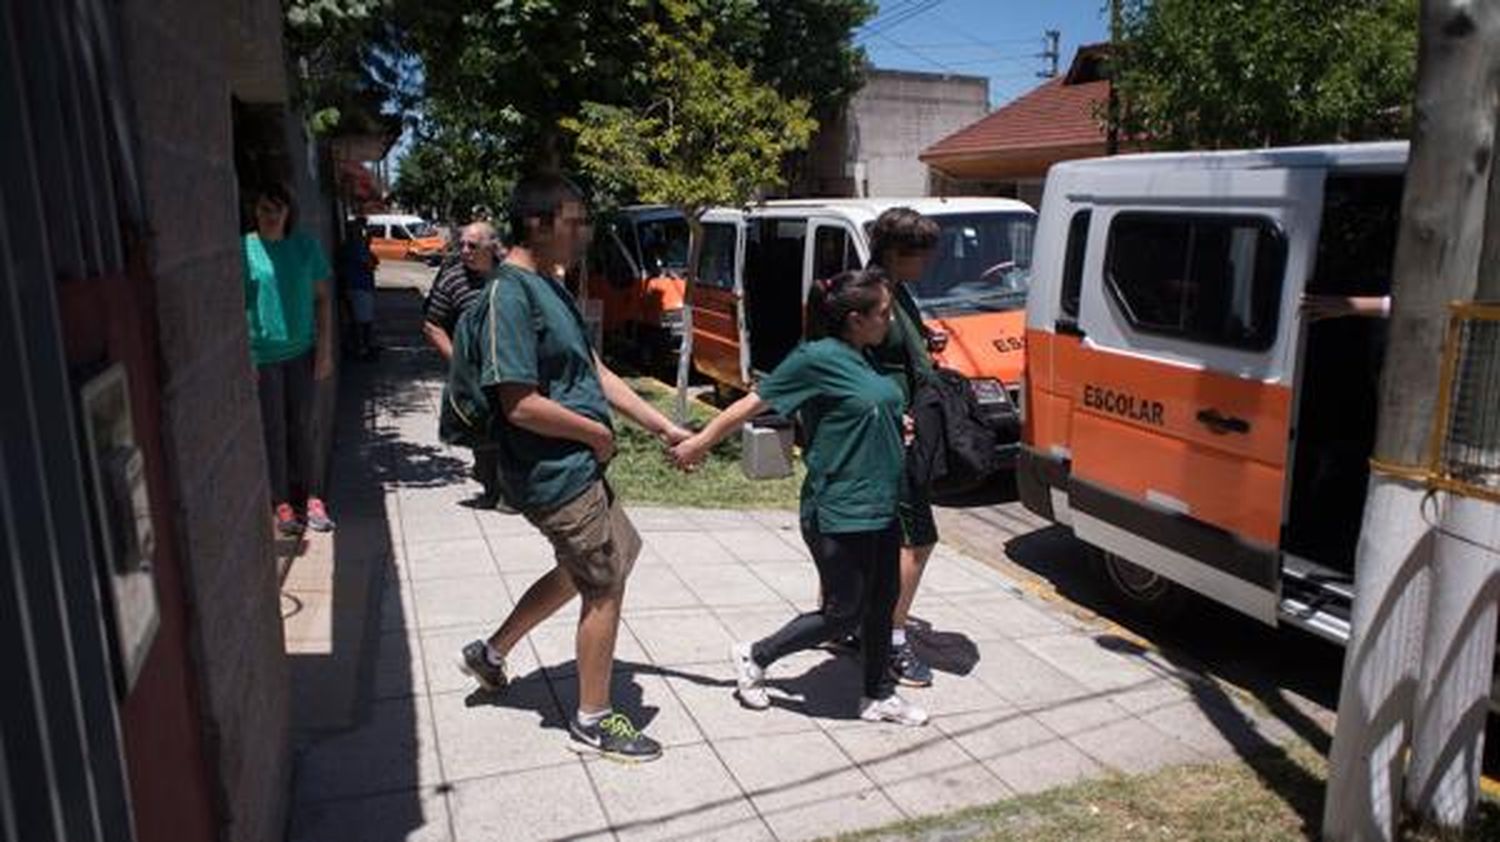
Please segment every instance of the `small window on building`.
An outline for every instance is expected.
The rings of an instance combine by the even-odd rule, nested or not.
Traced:
[[[720,289],[732,290],[734,286],[734,265],[736,246],[736,228],[733,224],[713,223],[704,223],[703,228],[704,241],[698,269],[697,282]]]
[[[1106,267],[1109,290],[1133,327],[1146,332],[1177,336],[1205,343],[1254,350],[1270,348],[1276,337],[1279,301],[1286,260],[1286,242],[1278,229],[1267,218],[1130,213],[1117,216],[1111,221]]]
[[[1078,319],[1084,261],[1091,218],[1091,209],[1075,212],[1070,222],[1062,276],[1060,306],[1064,315],[1074,320]]]

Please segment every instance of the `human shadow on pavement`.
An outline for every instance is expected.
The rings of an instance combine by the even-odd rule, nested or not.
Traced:
[[[910,616],[908,620],[908,633],[914,648],[933,670],[957,676],[965,676],[971,673],[982,657],[976,642],[960,632],[939,630],[934,628],[931,623],[917,616]]]

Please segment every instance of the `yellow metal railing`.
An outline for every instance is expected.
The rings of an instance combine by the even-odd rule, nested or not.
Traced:
[[[1500,303],[1456,302],[1450,306],[1449,323],[1444,345],[1438,400],[1426,457],[1427,482],[1431,487],[1455,494],[1500,502]]]

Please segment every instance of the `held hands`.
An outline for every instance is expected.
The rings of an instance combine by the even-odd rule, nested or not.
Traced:
[[[679,469],[685,472],[691,472],[697,469],[705,459],[713,446],[704,434],[700,433],[678,443],[669,450],[667,454],[670,461]]]
[[[665,448],[669,449],[693,437],[693,432],[674,423],[670,423],[669,425],[656,433],[657,438],[662,442]]]

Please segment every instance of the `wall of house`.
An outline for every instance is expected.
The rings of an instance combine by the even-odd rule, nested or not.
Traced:
[[[213,772],[220,838],[258,842],[282,839],[289,791],[288,687],[269,514],[265,456],[245,326],[231,109],[237,55],[280,58],[280,4],[274,0],[127,0],[119,4],[120,38],[136,120],[137,157],[151,233],[148,254],[158,324],[162,431],[168,463],[172,513],[183,570],[189,649],[203,720],[205,754]],[[131,729],[148,728],[152,712],[127,709],[126,734],[133,778],[151,767],[150,746],[131,740]],[[276,92],[278,78],[285,99],[284,77],[261,68],[254,74],[256,93]],[[141,839],[174,838],[155,827],[142,829]]]
[[[856,138],[851,150],[855,170],[862,170],[856,189],[859,195],[884,196],[928,196],[927,166],[918,160],[918,153],[936,141],[983,117],[988,111],[988,80],[984,78],[881,70],[870,72],[866,86],[855,96],[850,105],[851,120]]]

